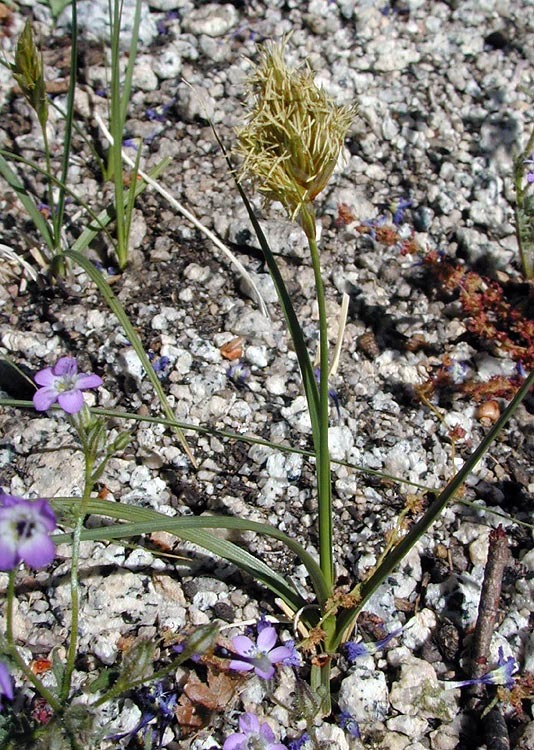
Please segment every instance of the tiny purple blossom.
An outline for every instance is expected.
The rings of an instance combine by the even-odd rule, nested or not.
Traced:
[[[233,653],[237,658],[232,659],[229,665],[230,669],[246,672],[254,670],[257,675],[264,679],[271,679],[275,671],[274,665],[292,657],[294,649],[284,646],[274,647],[277,640],[277,634],[274,627],[269,626],[265,628],[258,634],[256,644],[246,635],[237,636],[232,639]]]
[[[290,639],[283,642],[283,646],[290,650],[291,654],[282,660],[282,664],[287,667],[298,668],[302,666],[301,658],[299,653],[295,645],[294,640]]]
[[[56,528],[55,516],[48,502],[44,498],[32,501],[10,495],[0,494],[0,570],[5,571],[13,569],[23,560],[30,568],[40,568],[45,567],[51,563],[55,555],[55,547],[48,533]]]
[[[117,741],[127,738],[132,738],[141,733],[146,737],[150,729],[149,725],[155,730],[157,730],[158,738],[157,744],[149,746],[162,750],[165,731],[175,719],[174,707],[177,701],[176,693],[165,691],[161,681],[150,686],[141,688],[135,696],[136,702],[142,711],[140,719],[133,729],[126,732],[109,736],[108,740]],[[156,723],[151,724],[155,719]]]
[[[515,682],[513,675],[518,669],[517,663],[513,657],[504,658],[503,648],[499,647],[498,656],[497,667],[478,678],[468,679],[460,681],[445,681],[446,688],[459,688],[472,685],[483,685],[504,686],[510,691],[513,687]]]
[[[227,377],[238,387],[243,387],[251,375],[250,368],[243,364],[237,361],[228,368],[226,372]]]
[[[92,373],[78,374],[76,358],[71,357],[61,357],[53,367],[46,368],[36,373],[35,382],[42,387],[37,390],[33,397],[34,408],[38,411],[46,411],[57,401],[59,405],[66,413],[71,414],[79,412],[84,404],[82,390],[96,388],[102,385],[103,381],[98,375]]]
[[[344,644],[344,646],[347,658],[351,663],[355,661],[360,657],[366,655],[372,655],[381,650],[394,638],[398,636],[402,632],[402,628],[398,628],[379,641],[366,643],[362,641],[358,642],[350,641]]]
[[[300,738],[290,741],[288,746],[288,750],[302,750],[307,744],[307,743],[311,742],[311,736],[305,731]]]
[[[288,750],[284,744],[277,742],[273,731],[267,722],[260,723],[256,715],[249,713],[243,713],[239,719],[239,726],[240,732],[232,734],[225,740],[222,750]]]
[[[335,407],[339,418],[340,418],[340,406],[339,397],[335,389],[334,389],[329,386],[328,391],[328,395]],[[321,385],[320,384],[321,375],[320,368],[316,367],[314,371],[315,378],[317,385]]]
[[[412,206],[412,201],[408,199],[403,199],[401,198],[397,204],[392,206],[393,210],[393,222],[395,226],[399,226],[402,222],[404,217],[405,210],[411,206]]]
[[[12,679],[9,670],[5,663],[0,662],[0,711],[2,708],[2,699],[5,698],[12,701],[14,696]]]
[[[357,722],[351,714],[343,710],[339,715],[338,719],[338,723],[340,727],[353,737],[357,739],[361,737],[359,727]]]

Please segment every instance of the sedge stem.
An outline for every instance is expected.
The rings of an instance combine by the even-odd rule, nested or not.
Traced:
[[[312,205],[308,204],[301,211],[301,223],[307,237],[310,250],[315,282],[319,317],[320,376],[319,383],[319,442],[317,459],[318,486],[319,542],[320,566],[326,581],[328,589],[333,592],[334,572],[332,542],[332,512],[330,459],[328,435],[329,419],[329,359],[326,305],[323,281],[321,273],[320,256],[316,238],[315,215]]]

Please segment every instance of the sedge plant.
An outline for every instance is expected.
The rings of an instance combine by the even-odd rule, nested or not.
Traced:
[[[358,614],[379,585],[417,542],[449,502],[453,499],[467,477],[528,391],[533,379],[531,374],[500,419],[466,463],[437,497],[407,534],[389,545],[368,578],[343,596],[336,590],[329,444],[329,390],[328,379],[330,368],[324,286],[316,234],[314,201],[327,184],[338,160],[346,133],[355,115],[354,107],[338,107],[325,92],[315,86],[312,73],[307,70],[290,70],[285,66],[283,45],[265,47],[249,85],[254,102],[245,125],[238,131],[238,148],[243,161],[237,184],[259,239],[267,265],[274,281],[298,359],[311,421],[317,483],[319,550],[318,562],[296,541],[274,527],[237,518],[189,518],[170,519],[149,509],[126,508],[97,499],[90,499],[87,509],[127,522],[115,527],[82,532],[87,539],[122,538],[134,534],[165,530],[198,544],[236,564],[276,593],[292,613],[297,613],[311,634],[308,645],[325,656],[320,666],[311,667],[311,688],[319,698],[322,714],[330,711],[330,660],[349,635]],[[280,201],[291,219],[299,222],[307,237],[314,274],[319,315],[319,371],[315,371],[300,323],[276,261],[240,183],[250,175],[267,201]],[[252,531],[278,539],[299,556],[309,573],[316,599],[313,605],[304,599],[291,583],[272,571],[254,556],[227,540],[214,539],[208,529],[222,528]]]

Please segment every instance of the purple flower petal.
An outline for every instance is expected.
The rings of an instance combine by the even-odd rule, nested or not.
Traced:
[[[224,742],[222,750],[246,750],[248,745],[247,735],[241,733],[237,733],[228,737]]]
[[[53,367],[52,371],[54,375],[62,377],[67,376],[71,377],[77,374],[77,362],[75,358],[71,357],[61,357]]]
[[[229,664],[229,668],[236,671],[240,671],[245,672],[250,671],[254,669],[254,665],[252,663],[246,662],[239,660],[231,660]]]
[[[257,646],[259,651],[265,652],[269,652],[273,647],[277,640],[277,635],[276,631],[274,627],[268,627],[263,629],[262,629],[258,636],[257,641]]]
[[[275,664],[293,656],[293,650],[285,646],[280,646],[271,650],[268,655],[271,662]]]
[[[49,367],[39,371],[35,374],[34,379],[37,384],[41,386],[48,386],[53,384],[56,376],[54,374],[51,367]]]
[[[0,662],[0,710],[2,705],[2,698],[7,698],[12,701],[14,697],[13,685],[11,676],[9,672],[8,668],[4,662]]]
[[[88,389],[95,388],[99,387],[103,385],[103,381],[101,377],[97,375],[92,373],[86,374],[81,374],[77,376],[76,383],[76,387],[82,389]]]
[[[66,413],[71,414],[79,412],[83,407],[84,403],[83,396],[80,390],[71,390],[59,394],[57,398],[59,405]]]
[[[53,560],[55,556],[55,546],[51,539],[45,534],[35,534],[32,538],[20,543],[18,549],[21,558],[29,567],[37,569],[38,568],[47,567]]]
[[[270,725],[266,722],[262,722],[259,732],[260,734],[267,742],[272,743],[275,741],[275,735]]]
[[[249,637],[244,635],[232,638],[232,645],[235,651],[238,655],[243,656],[251,657],[255,655],[257,651],[256,645],[252,641]]]
[[[255,733],[260,733],[260,724],[257,716],[254,714],[248,712],[241,715],[239,719],[239,727],[241,731],[246,734]]]
[[[35,511],[39,513],[41,523],[47,531],[53,531],[56,527],[56,517],[50,506],[48,501],[44,499],[39,499],[31,502],[35,510]]]
[[[0,571],[8,571],[13,569],[17,565],[20,560],[17,553],[17,549],[16,545],[11,543],[11,540],[5,541],[5,535],[3,532],[2,524],[0,522],[0,537],[3,541],[0,545]]]
[[[275,672],[274,666],[266,667],[257,665],[254,667],[256,675],[263,679],[268,680],[272,678]]]
[[[42,387],[33,396],[33,402],[34,406],[37,411],[47,411],[57,399],[57,391],[50,387]]]

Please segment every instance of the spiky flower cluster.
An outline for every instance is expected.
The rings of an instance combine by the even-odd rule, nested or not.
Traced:
[[[238,131],[239,152],[244,158],[239,177],[250,176],[257,181],[258,189],[268,201],[280,201],[292,219],[297,218],[302,208],[313,200],[325,187],[333,172],[345,137],[356,111],[354,107],[337,106],[332,98],[314,83],[312,71],[305,69],[290,70],[284,63],[284,45],[266,45],[262,51],[260,61],[249,81],[249,85],[255,97],[255,104],[248,118],[248,124]]]

